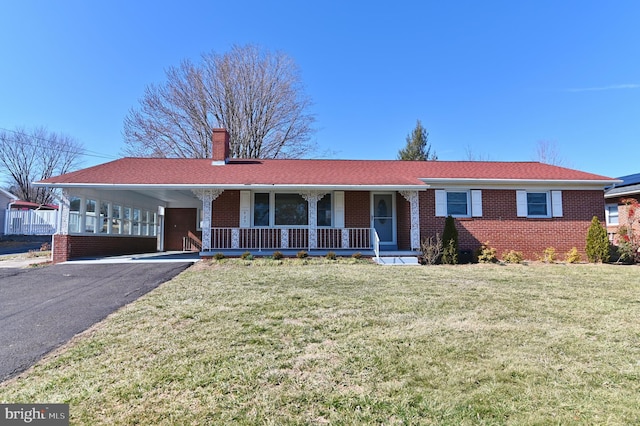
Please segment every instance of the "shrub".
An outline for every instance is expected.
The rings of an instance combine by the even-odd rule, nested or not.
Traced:
[[[272,259],[276,260],[280,260],[284,258],[284,255],[279,251],[274,251],[274,253],[272,255]]]
[[[332,251],[330,251],[326,254],[325,258],[329,260],[336,260],[337,258],[336,253]]]
[[[509,263],[522,263],[523,259],[523,253],[518,251],[512,250],[503,253],[502,258],[504,262]]]
[[[478,261],[482,263],[494,263],[498,261],[496,254],[496,249],[490,246],[488,242],[484,242],[478,250]]]
[[[617,248],[618,259],[617,262],[620,263],[630,264],[634,263],[635,257],[635,251],[633,245],[629,240],[625,238],[627,236],[623,232],[626,232],[624,225],[623,227],[620,227],[620,230],[625,230],[619,233],[619,240]]]
[[[610,245],[606,230],[601,224],[597,217],[595,215],[591,222],[591,224],[588,230],[586,240],[586,252],[589,262],[597,263],[598,262],[608,262],[610,255]]]
[[[248,250],[241,255],[241,259],[246,260],[253,260],[254,257],[253,256]]]
[[[436,233],[435,237],[429,237],[428,239],[421,241],[422,264],[431,265],[437,264],[442,254],[442,241],[438,233]]]
[[[579,263],[581,260],[581,256],[576,247],[574,247],[566,253],[565,257],[565,261],[568,263]]]
[[[554,247],[548,247],[544,250],[542,260],[546,263],[554,263],[557,259],[557,253]]]
[[[446,219],[442,238],[443,242],[442,263],[447,264],[458,264],[458,232],[456,228],[455,221],[453,217],[449,215]]]
[[[225,259],[225,255],[223,253],[219,252],[214,255],[214,259],[218,260],[222,260]]]
[[[362,259],[362,254],[359,252],[355,252],[357,253],[353,253],[351,257],[356,260],[358,260]]]
[[[306,251],[302,250],[296,254],[296,257],[299,259],[306,259],[308,257],[308,253]]]

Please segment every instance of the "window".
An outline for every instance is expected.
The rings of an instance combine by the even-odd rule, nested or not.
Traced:
[[[132,215],[131,208],[129,207],[124,207],[123,212],[123,228],[122,233],[127,235],[131,234],[131,223]]]
[[[99,229],[100,233],[106,233],[110,231],[108,231],[109,217],[109,203],[104,201],[103,200],[100,204],[100,208]]]
[[[468,216],[468,192],[451,192],[447,191],[447,215],[456,216]]]
[[[548,194],[545,192],[527,192],[527,216],[539,216],[548,217],[548,200],[547,202]]]
[[[482,190],[436,190],[435,195],[436,211],[435,215],[438,217],[450,216],[457,217],[482,217]]]
[[[76,233],[80,232],[80,219],[81,199],[76,197],[70,199],[70,206],[69,229],[69,233]]]
[[[270,206],[269,197],[269,193],[256,193],[254,200],[254,226],[269,226]]]
[[[304,226],[308,224],[308,203],[301,195],[292,193],[277,193],[275,196],[275,225]]]
[[[132,231],[133,235],[140,235],[141,225],[140,227],[141,217],[141,210],[136,208],[133,209],[133,214]]]
[[[618,205],[616,204],[607,204],[605,207],[606,224],[609,225],[617,225],[619,224],[619,220]]]
[[[84,231],[87,232],[94,233],[96,230],[96,200],[87,199],[85,206],[85,227]]]
[[[113,208],[112,215],[112,234],[120,234],[122,230],[122,208],[120,205],[116,205],[114,204],[112,208]]]
[[[252,222],[255,227],[282,226],[309,226],[309,203],[303,196],[297,193],[253,193]],[[326,193],[317,203],[317,213],[316,226],[321,227],[332,227],[334,219],[333,217],[332,194]],[[241,224],[242,222],[242,210],[246,207],[242,207],[242,199],[241,202]],[[246,206],[247,210],[249,210],[248,206],[249,194]]]
[[[518,190],[516,193],[517,217],[542,218],[563,217],[562,191],[534,191]]]
[[[327,194],[317,202],[317,226],[322,227],[330,227],[332,224],[332,211],[331,194]]]

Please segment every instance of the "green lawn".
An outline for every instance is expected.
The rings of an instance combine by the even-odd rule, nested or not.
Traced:
[[[69,402],[72,424],[164,425],[245,424],[449,424],[640,424],[640,268],[632,266],[595,265],[481,265],[418,267],[380,267],[367,263],[236,261],[198,265],[116,313],[20,378],[0,386],[0,402]]]

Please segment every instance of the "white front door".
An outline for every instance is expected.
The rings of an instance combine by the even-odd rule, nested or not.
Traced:
[[[377,233],[380,240],[380,245],[396,245],[396,231],[395,208],[395,193],[372,193],[372,226]]]

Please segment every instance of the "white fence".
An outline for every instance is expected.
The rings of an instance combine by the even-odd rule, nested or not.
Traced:
[[[6,209],[5,216],[4,233],[8,235],[51,235],[55,233],[58,221],[58,210],[22,210]]]

